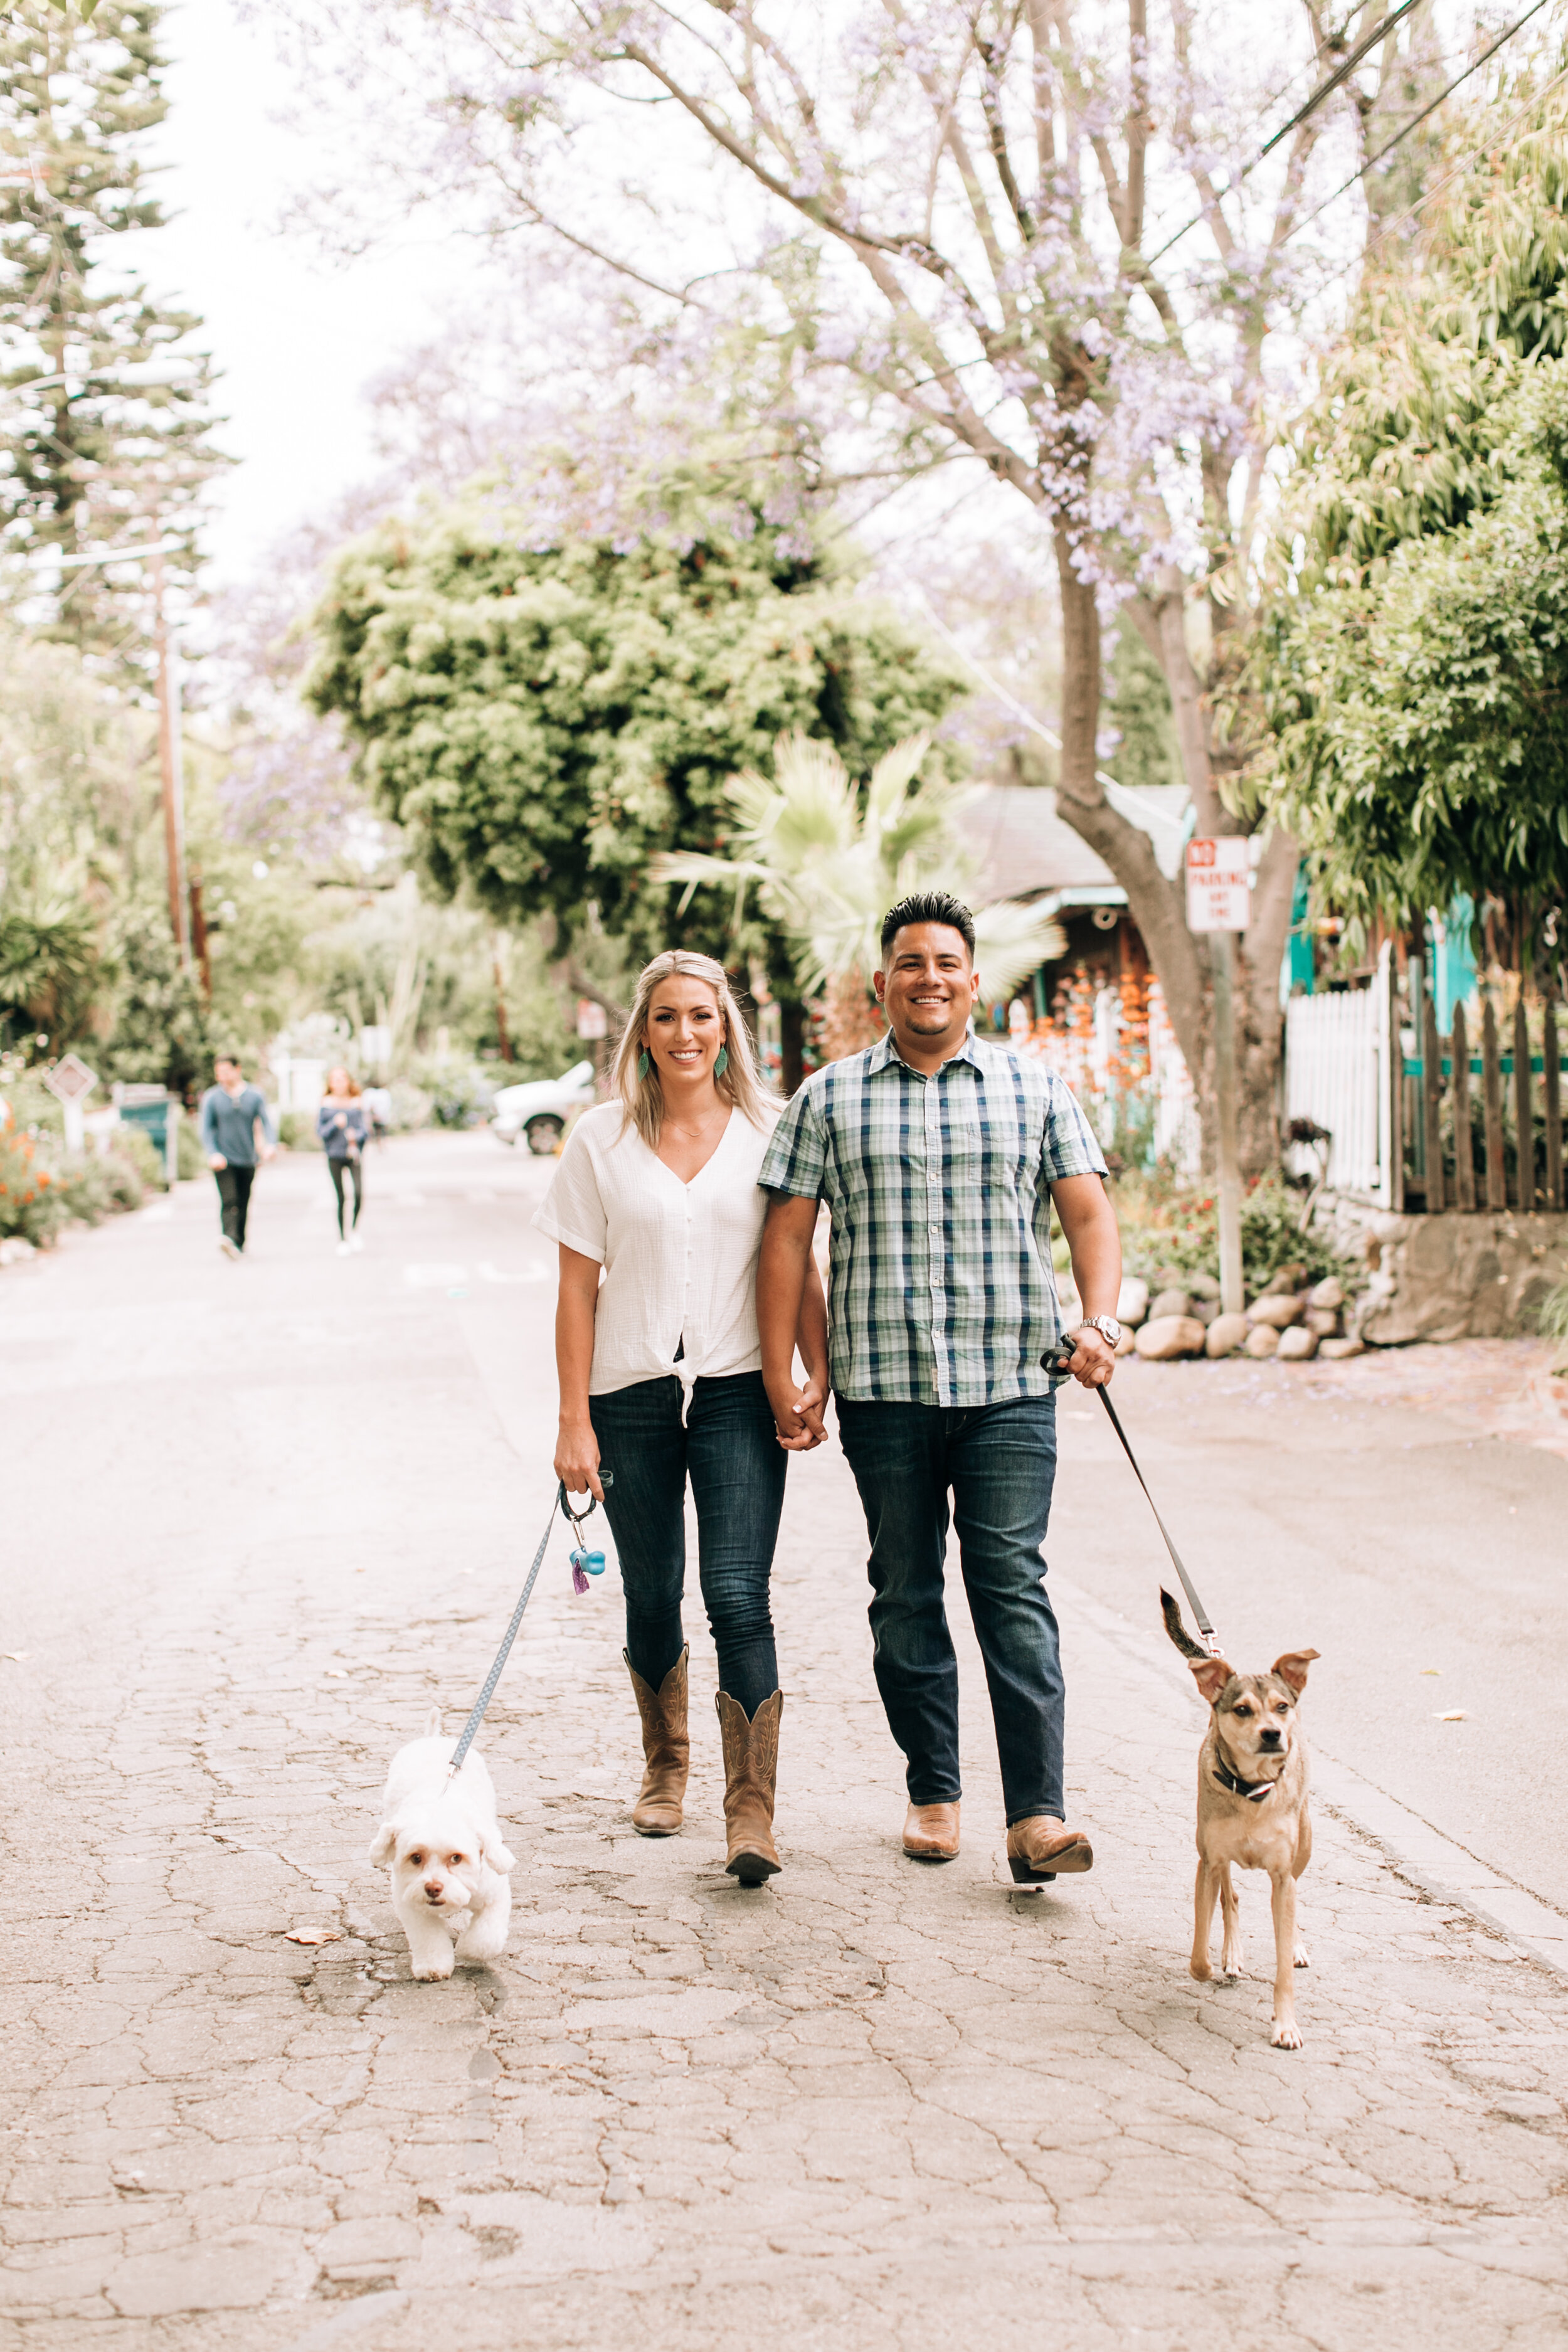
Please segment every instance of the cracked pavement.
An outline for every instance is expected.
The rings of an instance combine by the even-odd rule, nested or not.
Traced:
[[[1242,1878],[1249,1973],[1231,1987],[1188,1979],[1194,1769],[1204,1718],[1181,1664],[1135,1618],[1159,1571],[1140,1500],[1092,1425],[1065,1415],[1061,1511],[1048,1548],[1068,1667],[1070,1804],[1096,1838],[1095,1873],[1030,1896],[1008,1891],[989,1713],[960,1596],[953,1611],[965,1698],[965,1851],[945,1870],[900,1857],[901,1775],[869,1677],[861,1524],[837,1448],[793,1466],[776,1579],[784,1709],[778,1829],[784,1874],[753,1894],[725,1879],[711,1646],[693,1616],[693,1776],[685,1835],[645,1843],[626,1827],[637,1746],[613,1571],[574,1598],[558,1534],[481,1738],[519,1865],[507,1953],[442,1985],[416,1985],[368,1845],[387,1759],[438,1700],[456,1730],[491,1658],[543,1521],[552,1423],[550,1255],[525,1222],[547,1173],[475,1136],[402,1141],[372,1160],[363,1257],[337,1262],[321,1162],[284,1160],[258,1185],[251,1264],[223,1263],[205,1184],[0,1279],[6,1557],[0,1662],[9,1928],[0,1969],[0,2346],[4,2352],[396,2352],[425,2344],[698,2352],[738,2337],[832,2352],[993,2344],[1185,2352],[1243,2331],[1293,2347],[1557,2347],[1568,2315],[1568,1978],[1391,1864],[1352,1814],[1316,1803],[1317,1853],[1302,1888],[1301,2053],[1270,2051],[1266,1884]],[[1365,1770],[1357,1725],[1388,1714],[1378,1638],[1273,1560],[1268,1579],[1188,1551],[1209,1602],[1258,1641],[1321,1648],[1304,1714]],[[1219,1393],[1148,1369],[1135,1397],[1165,1475],[1184,1413],[1194,1496]],[[1522,1847],[1512,1874],[1553,1898]]]

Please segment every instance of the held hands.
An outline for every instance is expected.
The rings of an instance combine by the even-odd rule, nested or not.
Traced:
[[[825,1375],[811,1372],[797,1389],[792,1377],[768,1387],[769,1401],[773,1412],[778,1443],[786,1451],[810,1451],[826,1442],[824,1420],[827,1384]]]
[[[597,1441],[590,1422],[568,1422],[561,1419],[553,1465],[555,1474],[569,1494],[587,1491],[600,1503],[605,1498],[598,1473],[600,1455]]]
[[[1073,1351],[1067,1366],[1072,1377],[1087,1389],[1108,1386],[1112,1377],[1116,1360],[1114,1352],[1100,1330],[1092,1327],[1080,1327],[1071,1334]]]
[[[226,1160],[222,1154],[212,1154],[209,1159],[209,1166],[215,1171],[220,1171],[226,1169],[227,1165]]]

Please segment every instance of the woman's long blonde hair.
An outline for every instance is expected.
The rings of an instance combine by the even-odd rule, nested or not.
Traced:
[[[647,1076],[638,1076],[639,1059],[647,1044],[647,1018],[651,999],[659,983],[676,976],[696,980],[711,988],[723,1025],[729,1065],[713,1082],[720,1096],[732,1103],[753,1126],[763,1127],[769,1108],[778,1108],[778,1099],[759,1073],[751,1038],[724,968],[713,959],[690,951],[672,949],[654,958],[639,975],[633,1002],[613,1063],[611,1080],[627,1116],[650,1149],[658,1148],[665,1107],[657,1065],[649,1052]]]

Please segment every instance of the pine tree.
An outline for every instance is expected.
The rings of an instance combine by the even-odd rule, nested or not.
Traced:
[[[144,140],[164,117],[159,5],[100,0],[95,13],[51,0],[11,0],[0,16],[0,346],[5,412],[0,419],[0,546],[26,557],[29,591],[50,604],[49,634],[66,636],[88,652],[137,661],[148,629],[147,583],[141,569],[57,568],[49,555],[163,539],[172,578],[193,573],[201,488],[223,459],[210,446],[211,361],[190,345],[200,318],[163,305],[114,258],[114,241],[126,233],[162,226],[164,215],[145,186]]]

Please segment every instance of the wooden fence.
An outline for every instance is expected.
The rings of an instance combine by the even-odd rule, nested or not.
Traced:
[[[1439,1034],[1435,1003],[1417,962],[1410,963],[1402,1031],[1415,1051],[1400,1053],[1401,1084],[1393,1093],[1392,1208],[1419,1207],[1428,1214],[1443,1211],[1561,1211],[1563,1207],[1563,1038],[1561,1009],[1549,1000],[1541,1010],[1541,1051],[1532,1051],[1528,1013],[1521,998],[1505,1024],[1489,992],[1478,1007],[1455,1004],[1450,1036]]]
[[[1535,1016],[1541,1034],[1537,1051],[1522,1000],[1504,1021],[1493,998],[1455,1006],[1451,1035],[1438,1034],[1435,1003],[1417,960],[1408,962],[1404,988],[1399,987],[1386,944],[1371,988],[1291,1000],[1286,1014],[1285,1116],[1329,1131],[1327,1185],[1396,1211],[1562,1211],[1564,1204],[1563,1076],[1568,1031],[1562,1008],[1548,1002]],[[1293,1146],[1287,1158],[1306,1173],[1312,1147]]]

